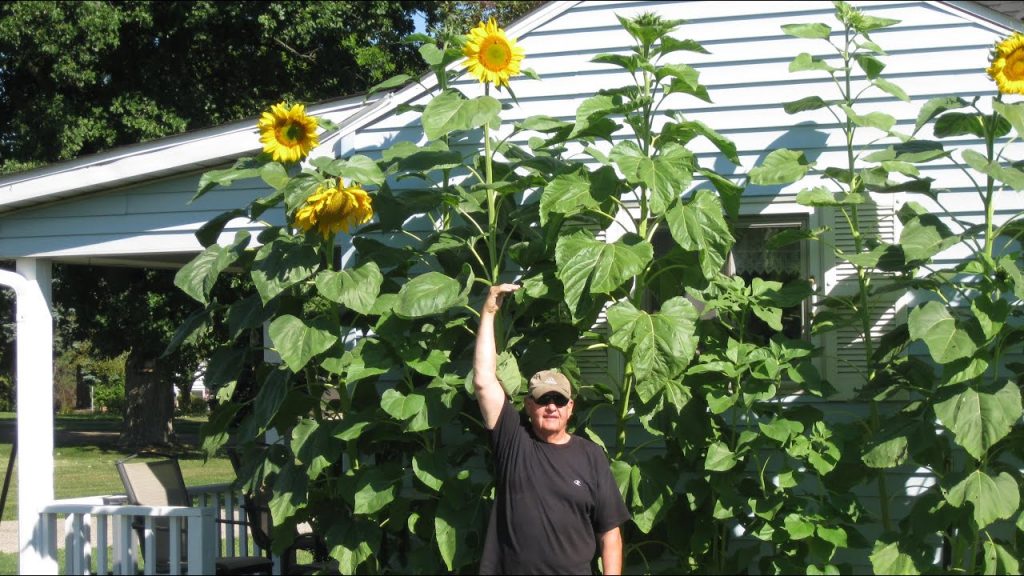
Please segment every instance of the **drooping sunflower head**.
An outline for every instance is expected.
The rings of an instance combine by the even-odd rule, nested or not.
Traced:
[[[508,87],[508,78],[520,74],[520,65],[525,56],[523,49],[516,44],[516,40],[508,38],[503,29],[499,28],[494,18],[490,18],[486,24],[482,22],[470,31],[463,49],[466,59],[462,64],[483,83],[491,83],[495,85]]]
[[[991,65],[987,70],[988,75],[995,81],[1000,92],[1004,94],[1024,94],[1024,35],[1015,33],[1009,37],[997,43],[993,52]]]
[[[306,115],[303,104],[294,104],[289,107],[282,102],[272,106],[270,110],[263,113],[258,123],[260,139],[264,146],[264,152],[271,154],[274,161],[287,163],[300,161],[319,143],[317,133],[317,118]]]
[[[349,233],[351,227],[369,222],[373,216],[372,201],[368,193],[355,183],[347,187],[340,178],[336,185],[328,181],[320,185],[315,192],[308,197],[305,204],[296,212],[295,225],[306,232],[316,227],[324,239],[342,230]]]

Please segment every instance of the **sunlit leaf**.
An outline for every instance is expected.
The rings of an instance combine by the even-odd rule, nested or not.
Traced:
[[[924,341],[933,360],[938,363],[944,364],[973,355],[977,347],[968,334],[958,327],[953,317],[944,305],[935,301],[930,301],[919,307],[913,309],[910,313],[908,321],[911,339]]]
[[[781,26],[782,31],[787,35],[799,38],[812,39],[826,39],[830,37],[831,29],[828,25],[821,23],[809,23],[805,24],[789,24]]]
[[[466,298],[461,293],[461,287],[458,281],[439,272],[428,272],[414,278],[402,286],[398,294],[398,301],[394,310],[397,315],[407,318],[420,318],[443,313],[451,308],[466,304]]]
[[[711,471],[725,472],[735,467],[738,462],[736,455],[723,442],[716,442],[709,445],[704,464],[705,469]]]
[[[768,185],[789,184],[797,181],[804,177],[813,164],[806,159],[804,152],[785,149],[777,149],[771,151],[761,164],[751,169],[749,174],[751,183],[758,185]]]
[[[320,263],[320,256],[315,248],[303,242],[301,237],[282,236],[263,245],[256,254],[251,273],[252,279],[262,299],[265,304],[289,287],[311,276]]]
[[[558,269],[555,275],[563,282],[565,301],[573,311],[577,310],[581,298],[588,293],[601,293],[608,294],[619,288],[626,280],[640,273],[653,257],[653,246],[632,234],[611,243],[595,239],[589,231],[582,230],[569,235],[558,237],[555,256]]]
[[[697,339],[695,334],[698,312],[689,300],[682,297],[675,297],[666,302],[658,313],[652,313],[637,309],[627,301],[618,302],[607,310],[608,319],[613,331],[609,340],[612,345],[630,354],[632,368],[637,378],[643,380],[650,376],[675,377],[685,368],[696,351]]]
[[[344,305],[353,310],[362,314],[369,314],[378,295],[383,277],[375,262],[369,262],[359,267],[351,270],[330,271],[321,271],[316,278],[316,285],[320,294],[333,301]]]
[[[724,217],[722,205],[717,196],[706,190],[698,190],[691,201],[684,203],[678,203],[665,215],[672,237],[682,249],[697,252],[705,278],[713,278],[721,271],[734,241],[729,226]]]
[[[983,540],[984,569],[982,573],[996,575],[1015,575],[1020,574],[1020,562],[1013,552],[1001,543],[990,539]]]
[[[807,53],[801,53],[791,61],[788,68],[789,72],[814,71],[824,71],[830,74],[838,70],[831,66],[821,59],[813,56]]]
[[[874,574],[913,575],[921,574],[910,555],[901,550],[898,542],[886,542],[879,540],[875,545],[870,559]]]
[[[996,389],[976,390],[970,387],[966,387],[950,397],[934,405],[935,414],[945,427],[953,432],[955,441],[975,458],[980,460],[992,446],[1009,434],[1015,422],[1021,418],[1022,412],[1021,394],[1019,389],[1013,382],[1008,381]]]
[[[1020,506],[1020,491],[1017,481],[1005,471],[994,477],[979,468],[968,474],[965,478],[948,490],[945,495],[947,502],[960,509],[966,502],[973,505],[973,517],[979,530],[1000,519],[1009,519]]]
[[[338,339],[335,329],[328,317],[322,315],[317,317],[309,324],[301,319],[291,315],[286,314],[277,317],[269,325],[268,332],[276,349],[288,367],[294,372],[299,373],[313,357],[328,350]]]
[[[457,92],[452,90],[447,90],[432,99],[423,112],[422,121],[425,135],[432,140],[438,139],[454,131],[477,128],[489,123],[499,115],[502,106],[495,98],[488,96],[482,96],[472,99],[467,99]]]
[[[423,410],[426,402],[425,397],[421,394],[413,392],[408,395],[403,394],[394,389],[388,389],[383,394],[381,400],[381,408],[387,413],[397,420],[406,420],[414,416]]]

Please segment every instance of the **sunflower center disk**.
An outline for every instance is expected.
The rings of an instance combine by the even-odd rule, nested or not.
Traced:
[[[511,59],[511,51],[507,45],[499,39],[493,38],[485,41],[482,50],[484,63],[487,68],[493,71],[501,71],[507,67]]]
[[[281,131],[281,132],[285,140],[289,143],[295,143],[300,139],[302,131],[298,125],[294,123],[287,123]]]
[[[1013,79],[1018,80],[1024,79],[1024,54],[1014,54],[1009,57],[1004,72],[1007,76]]]

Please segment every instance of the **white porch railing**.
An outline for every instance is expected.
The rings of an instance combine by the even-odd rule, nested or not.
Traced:
[[[229,483],[188,488],[195,505],[191,507],[153,507],[125,505],[123,496],[99,496],[55,501],[41,510],[41,552],[56,565],[58,542],[58,521],[62,516],[64,525],[65,573],[69,575],[102,574],[136,574],[138,549],[132,523],[135,517],[144,517],[144,541],[141,547],[144,574],[156,574],[157,548],[154,518],[168,518],[168,566],[171,574],[180,574],[183,555],[188,574],[214,574],[216,557],[261,555],[261,551],[252,542],[240,496]],[[187,551],[182,549],[181,529],[187,529]],[[274,574],[281,572],[279,560],[274,558]]]

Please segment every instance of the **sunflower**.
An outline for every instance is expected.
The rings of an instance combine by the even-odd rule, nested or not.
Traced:
[[[298,162],[320,143],[316,134],[317,122],[316,117],[306,116],[303,104],[294,104],[290,108],[283,102],[271,107],[270,111],[263,112],[258,124],[260,139],[264,146],[263,151],[272,155],[273,160],[281,162]]]
[[[996,44],[991,65],[987,70],[988,75],[996,82],[1000,92],[1006,94],[1024,94],[1024,35],[1015,32],[1013,35]]]
[[[468,58],[462,64],[483,83],[489,82],[495,85],[508,87],[509,77],[520,74],[520,65],[525,55],[524,51],[516,45],[516,41],[507,37],[503,29],[499,28],[494,18],[490,18],[488,23],[481,22],[470,32],[462,53]]]
[[[295,218],[296,226],[306,231],[317,228],[325,239],[343,229],[347,234],[352,225],[364,224],[373,217],[372,203],[369,194],[356,183],[346,187],[340,178],[336,185],[329,182],[320,185],[313,194],[308,197],[305,204],[297,211]]]

